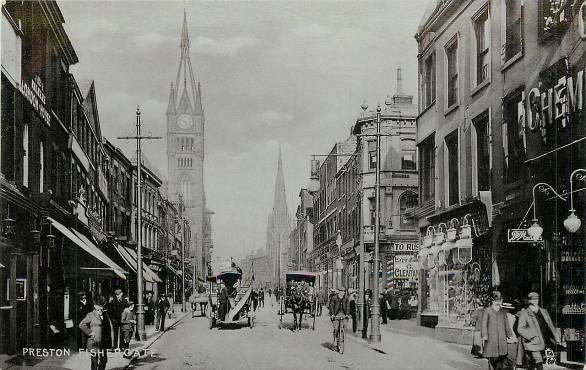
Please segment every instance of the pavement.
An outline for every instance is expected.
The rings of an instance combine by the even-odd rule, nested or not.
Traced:
[[[76,353],[72,351],[71,356],[58,356],[41,358],[35,357],[24,357],[20,355],[0,357],[0,370],[13,369],[72,369],[77,370],[86,369],[90,369],[90,358],[88,353]],[[141,342],[132,339],[130,346],[130,350],[135,350],[143,353],[142,357],[150,355],[149,349],[158,339],[177,325],[184,319],[191,316],[191,312],[189,308],[187,312],[181,313],[181,304],[176,304],[173,308],[173,312],[170,319],[166,319],[165,324],[166,328],[165,331],[155,331],[154,325],[148,325],[146,328],[147,341]],[[126,369],[135,359],[128,359],[123,357],[121,353],[109,352],[106,370],[119,369]]]

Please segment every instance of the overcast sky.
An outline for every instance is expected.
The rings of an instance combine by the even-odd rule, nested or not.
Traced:
[[[335,142],[346,138],[364,99],[372,106],[395,92],[397,67],[403,69],[403,91],[417,96],[417,45],[413,37],[428,0],[389,0],[385,1],[322,2],[304,1],[273,2],[195,2],[191,1],[147,2],[128,1],[116,2],[59,1],[67,31],[80,60],[71,70],[77,80],[95,79],[102,134],[132,157],[133,144],[117,140],[115,136],[133,134],[136,106],[141,105],[144,133],[166,136],[166,110],[170,84],[176,76],[180,52],[179,45],[184,6],[186,6],[191,49],[191,59],[197,80],[201,81],[206,122],[205,184],[208,208],[215,212],[213,219],[214,255],[239,258],[252,249],[264,248],[267,218],[272,206],[279,143],[282,147],[288,206],[292,215],[297,205],[299,189],[308,183],[310,154],[328,153]],[[149,159],[166,178],[166,140],[145,143],[144,149]]]

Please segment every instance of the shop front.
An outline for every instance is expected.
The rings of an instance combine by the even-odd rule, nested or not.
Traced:
[[[430,224],[425,230],[417,257],[420,270],[419,290],[420,304],[418,311],[419,322],[422,326],[435,327],[436,337],[446,341],[467,344],[471,342],[473,328],[470,324],[470,314],[485,301],[491,286],[491,253],[487,213],[484,204],[479,201],[474,201],[457,208],[438,213],[428,217]]]

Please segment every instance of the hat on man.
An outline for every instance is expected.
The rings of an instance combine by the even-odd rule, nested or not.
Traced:
[[[535,299],[539,299],[539,294],[536,292],[530,292],[527,297],[529,301],[530,300]]]
[[[505,309],[514,309],[514,307],[511,303],[505,302],[501,304],[501,307]]]
[[[94,306],[102,306],[102,307],[106,304],[106,300],[105,297],[101,296],[98,296],[94,301]]]
[[[114,291],[115,295],[119,295],[123,293],[121,289],[117,289]]]

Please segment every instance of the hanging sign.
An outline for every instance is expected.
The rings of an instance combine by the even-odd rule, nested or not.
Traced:
[[[542,241],[544,240],[540,237],[538,240],[534,240],[530,235],[529,236],[528,229],[508,229],[507,232],[507,238],[509,243],[533,243]]]
[[[44,92],[44,86],[42,80],[37,74],[35,77],[31,79],[29,84],[23,80],[20,85],[20,89],[23,95],[29,103],[30,103],[40,116],[43,121],[49,126],[51,126],[51,116],[45,106],[46,102],[46,98]]]
[[[412,280],[417,278],[418,264],[415,255],[395,255],[394,259],[393,268],[393,275],[394,279],[403,280]]]

